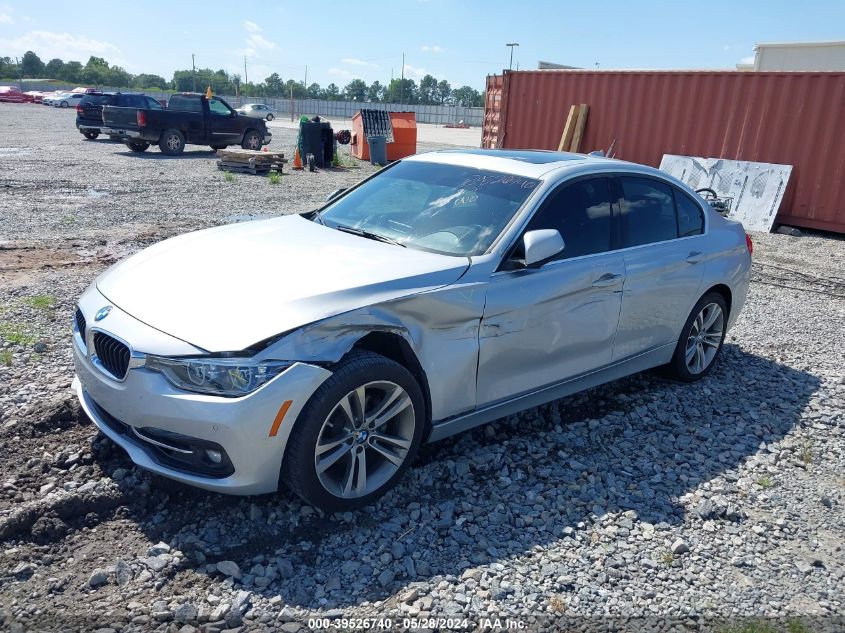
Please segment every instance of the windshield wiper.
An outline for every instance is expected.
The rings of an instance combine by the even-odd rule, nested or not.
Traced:
[[[337,224],[333,227],[338,230],[360,236],[365,238],[387,243],[406,248],[406,245],[392,238],[379,234],[340,224]]]
[[[313,213],[315,218],[318,220],[321,225],[326,226],[325,222],[322,217],[321,212],[320,210],[315,210],[311,213]]]

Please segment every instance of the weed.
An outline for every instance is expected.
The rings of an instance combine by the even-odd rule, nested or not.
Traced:
[[[718,633],[778,633],[778,630],[771,624],[764,621],[753,620],[726,626],[717,629]]]
[[[675,558],[674,553],[666,551],[661,557],[661,561],[664,565],[668,566],[672,566],[675,562]]]
[[[564,613],[566,610],[566,601],[562,596],[558,595],[552,595],[549,600],[549,604],[553,611],[560,613]]]
[[[225,182],[229,183],[233,183],[235,180],[235,175],[230,172],[224,172],[223,178]]]
[[[799,452],[799,457],[804,464],[806,465],[813,464],[814,456],[811,444],[809,441],[805,441],[802,446]]]
[[[348,168],[357,167],[358,163],[351,158],[351,156],[344,154],[339,154],[338,152],[334,152],[332,160],[332,166],[336,168]]]
[[[25,302],[32,308],[40,310],[45,310],[54,309],[56,302],[56,298],[51,295],[35,295],[25,299]]]
[[[61,218],[61,222],[64,224],[71,224],[75,223],[76,219],[75,216],[70,215],[66,215]]]
[[[801,620],[793,619],[788,621],[787,625],[787,629],[788,633],[812,633],[812,629],[805,624]]]
[[[4,365],[8,367],[12,365],[13,359],[13,352],[9,349],[4,349],[0,354],[0,361]]]
[[[270,173],[268,178],[270,183],[271,184],[275,185],[280,183],[282,178],[280,173],[275,171],[270,172]]]
[[[21,325],[6,323],[4,323],[0,325],[0,337],[13,344],[20,345],[26,347],[32,345],[38,337],[28,332]]]
[[[769,489],[774,486],[774,482],[772,478],[768,475],[764,475],[758,478],[757,483],[761,488],[765,489]]]

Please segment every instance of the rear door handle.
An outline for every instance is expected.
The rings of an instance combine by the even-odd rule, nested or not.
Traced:
[[[689,253],[686,259],[687,263],[691,264],[695,264],[699,263],[702,259],[704,253],[697,251],[693,251]]]
[[[607,273],[592,282],[592,287],[605,287],[614,285],[618,283],[622,280],[623,276],[624,275],[618,274]]]

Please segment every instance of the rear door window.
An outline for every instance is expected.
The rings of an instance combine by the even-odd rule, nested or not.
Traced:
[[[701,207],[676,188],[675,193],[675,200],[677,208],[678,217],[679,233],[679,237],[685,237],[702,234],[704,227],[704,219]]]
[[[674,239],[678,237],[678,228],[672,190],[669,185],[654,179],[624,176],[618,178],[622,189],[623,196],[620,202],[622,242],[622,247],[631,247]]]
[[[175,95],[170,98],[167,110],[202,113],[202,103],[200,99],[195,97],[184,95]]]

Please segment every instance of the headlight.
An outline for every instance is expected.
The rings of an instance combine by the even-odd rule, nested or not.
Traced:
[[[145,364],[145,368],[162,373],[175,387],[200,393],[232,397],[245,395],[259,388],[293,364],[285,361],[271,361],[257,362],[247,358],[194,358],[178,359],[153,356],[147,355]]]

